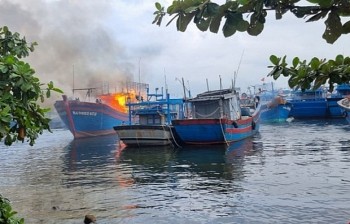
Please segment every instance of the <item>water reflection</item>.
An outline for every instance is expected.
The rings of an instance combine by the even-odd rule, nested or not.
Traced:
[[[77,139],[73,140],[70,144],[65,147],[66,154],[65,154],[63,171],[66,175],[65,183],[67,186],[84,185],[103,185],[111,183],[111,179],[107,178],[115,172],[111,168],[115,163],[114,155],[119,148],[118,139],[116,135],[108,135],[110,136],[93,137],[95,138]]]
[[[84,216],[88,213],[96,214],[99,223],[275,223],[285,219],[290,222],[305,223],[315,220],[320,223],[344,223],[349,217],[348,209],[350,182],[349,164],[350,160],[350,142],[348,137],[349,125],[326,123],[304,124],[299,121],[285,124],[265,125],[261,127],[261,135],[232,144],[227,147],[217,146],[186,147],[179,149],[168,147],[157,147],[142,149],[129,148],[123,149],[119,147],[117,136],[110,136],[77,140],[72,141],[70,131],[59,131],[43,136],[35,147],[25,147],[22,143],[9,148],[3,147],[0,151],[0,157],[5,158],[0,165],[0,191],[12,200],[14,207],[28,223],[81,223]]]
[[[93,169],[98,167],[101,165],[105,165],[106,161],[108,163],[110,159],[112,154],[119,148],[118,139],[116,135],[108,135],[110,136],[105,136],[90,138],[81,139],[77,139],[73,140],[70,144],[65,147],[67,158],[63,160],[67,163],[67,167],[72,171],[82,169]]]
[[[155,183],[157,184],[166,182],[179,183],[183,180],[192,179],[201,179],[206,181],[198,181],[198,186],[204,186],[212,185],[216,186],[220,185],[220,180],[225,180],[230,182],[243,179],[244,175],[243,169],[245,156],[250,156],[262,150],[262,144],[252,142],[254,138],[250,138],[243,141],[237,142],[227,146],[222,145],[192,146],[186,146],[180,149],[176,149],[171,146],[165,147],[132,148],[128,147],[117,151],[117,157],[118,169],[124,169],[128,166],[132,171],[132,183],[138,185],[145,185]]]
[[[257,153],[261,153],[263,149],[263,143],[258,139],[260,139],[260,135],[256,135],[256,136],[252,138],[248,138],[241,141],[231,143],[227,148],[226,153],[226,158],[227,162],[232,162],[239,158],[243,158],[245,156],[251,156]]]

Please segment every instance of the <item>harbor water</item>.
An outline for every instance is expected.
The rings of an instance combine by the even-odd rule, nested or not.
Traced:
[[[289,123],[275,124],[261,124],[260,133],[252,138],[226,146],[216,146],[186,147],[179,149],[168,147],[141,148],[120,148],[116,135],[74,140],[68,130],[55,130],[51,133],[44,133],[31,148],[28,144],[17,143],[10,147],[0,146],[0,194],[10,199],[13,209],[18,212],[17,216],[25,218],[25,223],[34,224],[62,223],[67,224],[83,223],[85,215],[90,214],[96,216],[98,224],[107,223],[181,223],[190,224],[195,223],[317,223],[348,224],[350,219],[350,127],[345,120],[293,121]]]

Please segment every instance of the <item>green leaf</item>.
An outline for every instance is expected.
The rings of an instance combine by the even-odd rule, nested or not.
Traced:
[[[156,9],[160,11],[162,8],[161,4],[158,2],[156,2],[155,5]]]
[[[191,13],[198,10],[199,8],[199,6],[191,6],[193,7],[186,8],[184,12],[187,13]],[[201,11],[200,9],[199,11]]]
[[[300,61],[298,57],[295,57],[292,62],[294,68],[296,68],[298,65]]]
[[[235,27],[236,26],[233,26],[229,25],[227,21],[228,21],[227,19],[223,27],[223,33],[225,37],[227,37],[231,36],[237,31]]]
[[[253,36],[257,36],[262,32],[264,28],[264,24],[260,23],[255,23],[257,24],[251,25],[249,26],[247,30],[248,34],[252,35]]]
[[[199,30],[204,31],[206,31],[208,28],[210,23],[210,19],[204,20],[206,19],[201,19],[200,22],[196,23],[197,26]]]
[[[324,11],[319,12],[321,13],[316,14],[306,21],[307,22],[311,22],[318,21],[320,19],[325,17],[326,15],[327,17],[328,11],[326,10]]]
[[[316,88],[316,89],[320,87],[325,84],[328,78],[328,76],[325,76],[320,75],[316,76],[316,78],[314,82],[314,88]]]
[[[278,66],[272,75],[275,80],[277,80],[279,78],[283,71],[283,68],[279,67]]]
[[[239,23],[239,22],[243,21],[243,17],[241,13],[236,13],[230,12],[232,13],[228,13],[227,16],[226,24],[229,26],[233,26],[236,27]]]
[[[220,10],[220,6],[218,4],[214,3],[208,3],[207,6],[206,11],[209,17],[210,15],[211,17],[216,15],[219,11]]]
[[[177,20],[177,29],[182,32],[185,32],[188,25],[192,19],[194,17],[195,13],[190,13],[192,14],[179,14],[179,16]]]
[[[230,7],[230,4],[226,3],[225,5],[220,6],[216,15],[212,18],[209,28],[210,31],[214,33],[217,33],[220,27],[221,21],[222,19],[225,15],[226,10]]]
[[[247,30],[248,34],[253,35],[251,36],[256,36],[260,34],[263,31],[264,25],[261,21],[261,17],[256,13],[253,13],[250,18],[250,25]]]
[[[22,84],[21,89],[23,92],[27,92],[28,90],[32,89],[33,85],[30,83],[25,82],[25,83]]]
[[[345,65],[350,65],[350,57],[345,57],[344,62]],[[349,67],[350,69],[350,66]]]
[[[271,55],[270,58],[271,63],[275,65],[278,65],[280,60],[281,59],[274,55]]]
[[[249,22],[244,20],[241,21],[240,20],[236,27],[238,31],[243,32],[247,31],[249,26]]]
[[[54,86],[52,81],[51,81],[47,84],[49,89],[52,89]]]
[[[50,98],[51,94],[50,90],[49,88],[46,92],[46,98]]]
[[[320,64],[320,62],[318,58],[315,57],[311,59],[310,64],[312,70],[317,70],[319,68]]]
[[[250,1],[248,0],[238,0],[239,4],[244,5],[248,4]]]
[[[198,23],[202,18],[203,16],[204,10],[197,10],[196,12],[195,10],[194,23]]]
[[[52,88],[52,90],[58,93],[62,93],[63,94],[64,93],[61,89],[57,88],[53,87],[55,88]]]
[[[310,15],[315,14],[315,8],[312,6],[306,6],[300,7],[302,6],[297,7],[297,6],[293,8],[292,7],[291,12],[298,18],[302,18],[306,16],[306,15]]]
[[[330,12],[327,19],[325,22],[326,26],[326,29],[322,37],[329,43],[333,44],[341,35],[343,30],[342,24],[340,18],[338,14],[334,12]]]
[[[6,64],[11,65],[12,65],[17,61],[13,55],[8,55],[10,56],[6,56],[5,61]]]
[[[347,22],[343,24],[342,29],[342,34],[349,34],[350,32],[350,21],[347,21]]]
[[[0,71],[3,73],[7,73],[8,71],[8,67],[3,64],[0,64]]]
[[[335,61],[337,65],[343,65],[344,63],[344,56],[342,55],[337,55]]]
[[[216,16],[216,17],[212,19],[209,27],[210,32],[215,33],[217,33],[220,27],[221,21],[221,20],[223,16]]]

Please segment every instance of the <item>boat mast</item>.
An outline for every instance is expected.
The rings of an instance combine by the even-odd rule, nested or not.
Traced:
[[[74,75],[75,77],[74,70],[74,64],[72,65],[73,79],[73,86],[72,93],[73,91],[73,96],[74,98],[74,93],[75,83],[75,79]]]
[[[141,83],[140,72],[140,68],[141,56],[139,59],[139,69],[138,73],[139,79],[138,88],[139,86],[138,91],[139,102],[141,99],[141,94],[140,96],[141,92],[140,94],[141,90]]]
[[[234,78],[233,87],[232,87],[234,91],[235,88],[236,80],[238,73],[242,60],[244,54],[244,50],[243,50],[239,63],[236,71],[234,71]]]
[[[187,101],[186,93],[186,89],[184,81],[184,79],[182,76],[182,84],[183,88],[184,96],[185,105],[186,117],[188,117],[188,106],[186,101]]]
[[[166,78],[165,67],[164,69],[164,73],[165,87],[165,91],[167,95],[168,92],[167,79]]]

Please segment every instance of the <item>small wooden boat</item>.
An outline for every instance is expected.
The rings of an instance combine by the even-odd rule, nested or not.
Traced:
[[[117,133],[121,141],[128,146],[155,146],[168,145],[172,144],[173,138],[173,131],[170,126],[166,125],[153,125],[147,124],[145,125],[126,125],[114,126],[114,129]]]
[[[343,117],[347,118],[346,119],[350,124],[350,96],[348,96],[342,99],[337,102],[338,104],[341,109],[343,116]]]
[[[129,110],[129,120],[128,124],[124,124],[113,127],[122,142],[127,146],[135,146],[139,147],[152,146],[161,146],[173,144],[177,144],[175,134],[173,129],[170,125],[171,120],[182,116],[183,112],[183,99],[170,99],[168,93],[166,93],[166,99],[163,98],[163,94],[149,94],[148,92],[146,101],[141,101],[137,103],[127,103]],[[152,101],[150,96],[156,97],[156,99]],[[138,121],[136,123],[132,121],[134,120]]]
[[[223,89],[221,90],[210,91],[199,94],[194,98],[187,101],[191,106],[191,111],[192,117],[185,119],[173,119],[172,124],[174,127],[182,142],[186,144],[226,144],[247,138],[257,133],[259,129],[260,103],[241,106],[238,95],[234,89]]]
[[[345,97],[350,94],[350,85],[345,83],[337,86],[335,92],[333,93],[328,97],[327,96],[328,112],[330,118],[340,118],[344,117],[344,113],[343,109],[336,103]]]

